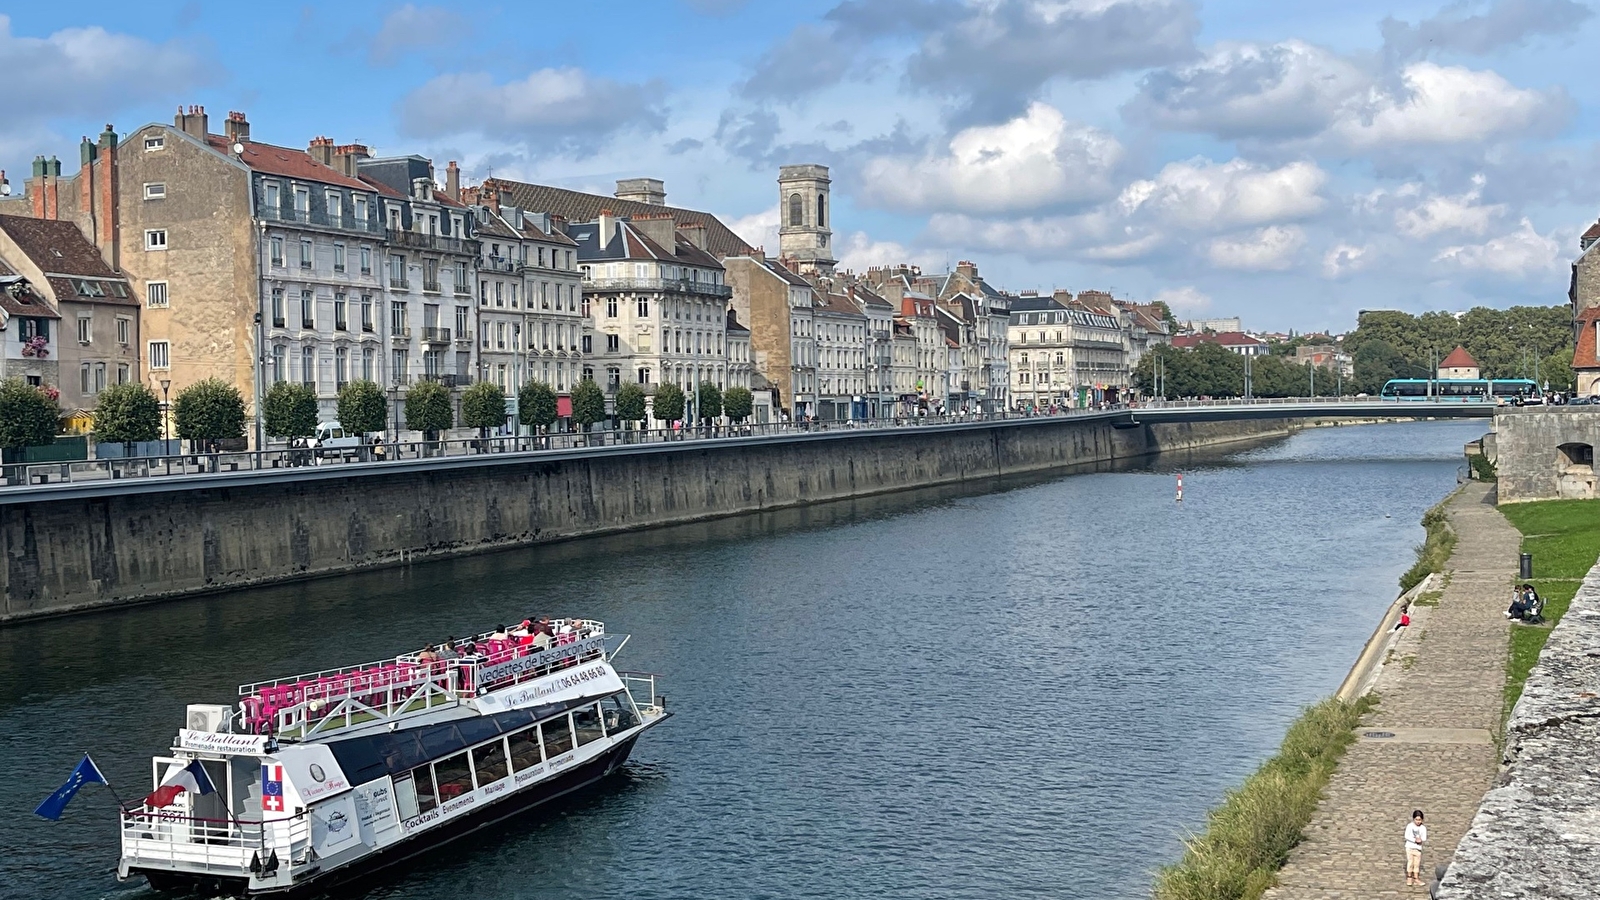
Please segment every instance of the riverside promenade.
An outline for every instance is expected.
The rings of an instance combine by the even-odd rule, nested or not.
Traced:
[[[1498,757],[1494,736],[1501,723],[1509,624],[1504,615],[1522,536],[1494,507],[1493,486],[1472,481],[1448,500],[1447,515],[1458,540],[1445,574],[1447,581],[1437,606],[1412,605],[1412,626],[1394,643],[1373,684],[1381,702],[1363,721],[1358,742],[1351,746],[1332,779],[1301,844],[1295,848],[1267,900],[1351,900],[1392,897],[1427,897],[1427,887],[1405,885],[1403,831],[1413,808],[1426,811],[1429,840],[1423,855],[1423,878],[1430,883],[1436,864],[1447,863],[1496,777]]]

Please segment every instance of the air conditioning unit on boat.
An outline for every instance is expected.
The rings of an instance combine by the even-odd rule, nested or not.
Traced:
[[[230,707],[223,705],[192,704],[187,706],[187,728],[192,731],[209,732],[225,732],[230,724]]]

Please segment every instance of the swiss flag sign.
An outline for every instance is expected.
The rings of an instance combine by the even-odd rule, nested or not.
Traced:
[[[262,767],[262,807],[264,811],[279,812],[284,812],[283,783],[283,771],[281,765],[264,765]]]

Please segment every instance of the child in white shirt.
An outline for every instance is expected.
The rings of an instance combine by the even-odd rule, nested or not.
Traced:
[[[1424,882],[1420,877],[1422,848],[1427,839],[1427,830],[1425,825],[1423,810],[1414,810],[1411,822],[1407,824],[1405,831],[1406,869],[1408,885],[1420,885]]]

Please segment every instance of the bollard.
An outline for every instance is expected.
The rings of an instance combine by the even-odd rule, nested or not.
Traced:
[[[1520,554],[1520,559],[1519,578],[1525,581],[1533,578],[1533,572],[1532,557],[1530,553],[1525,552]]]

